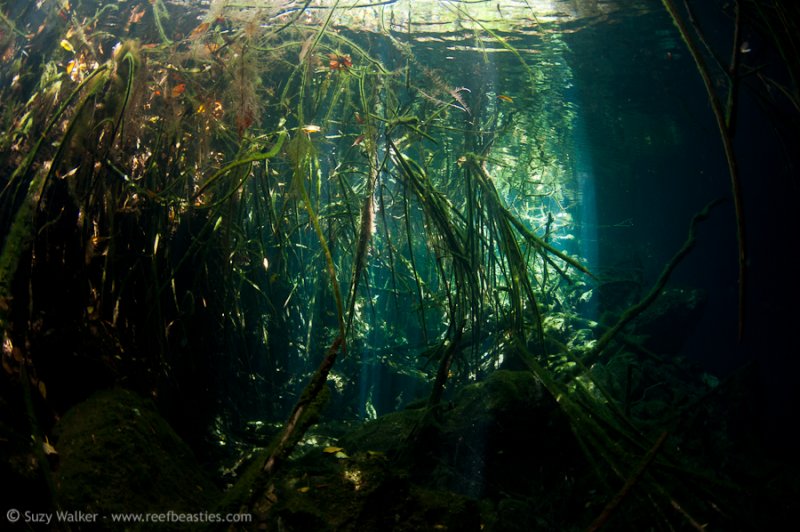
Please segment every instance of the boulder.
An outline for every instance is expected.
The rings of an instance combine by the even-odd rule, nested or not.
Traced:
[[[60,506],[67,511],[95,512],[110,519],[110,513],[155,512],[211,512],[220,497],[218,489],[204,475],[191,450],[157,412],[153,403],[128,390],[113,389],[99,392],[68,411],[56,427],[57,440],[54,446],[59,454],[59,463],[54,473],[54,481]],[[107,523],[110,530],[114,523]]]

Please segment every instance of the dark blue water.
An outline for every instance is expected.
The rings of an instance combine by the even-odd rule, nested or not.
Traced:
[[[567,37],[575,80],[574,98],[582,104],[579,119],[585,125],[584,160],[592,166],[598,225],[599,268],[625,264],[640,269],[645,280],[653,280],[685,238],[690,218],[713,198],[725,200],[699,228],[697,246],[671,277],[675,283],[701,288],[707,292],[707,305],[682,353],[722,378],[749,363],[746,370],[757,382],[762,427],[773,444],[788,449],[793,445],[787,424],[798,403],[797,387],[792,384],[798,368],[795,345],[797,283],[790,281],[793,265],[788,253],[796,239],[797,160],[789,147],[797,143],[797,130],[780,122],[776,115],[794,113],[786,102],[764,105],[764,88],[754,79],[742,80],[734,142],[736,159],[744,193],[747,260],[744,337],[737,340],[738,278],[735,220],[729,175],[718,130],[696,66],[667,14],[656,9],[650,14],[633,17],[620,16]],[[709,42],[728,58],[733,25],[724,24],[698,5],[698,16]],[[778,72],[781,58],[763,47],[741,58],[749,66],[766,64]],[[743,30],[753,44],[758,38]],[[716,80],[721,76],[711,62]]]

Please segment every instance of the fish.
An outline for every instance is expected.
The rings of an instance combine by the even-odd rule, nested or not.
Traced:
[[[357,137],[353,143],[352,146],[357,146],[361,144],[365,139],[365,135],[362,134]]]
[[[351,68],[353,65],[351,56],[348,54],[343,54],[333,53],[329,55],[329,66],[331,70],[345,70]]]
[[[502,94],[501,94],[497,96],[497,99],[508,103],[513,103],[513,98],[509,96]]]
[[[328,454],[334,454],[336,453],[344,450],[344,448],[340,447],[332,446],[328,446],[323,448],[322,452]]]
[[[210,22],[207,21],[200,24],[194,29],[190,32],[189,39],[195,39],[202,35],[208,30],[210,26]]]
[[[139,23],[145,14],[145,8],[140,5],[133,8],[129,17],[128,22],[128,26]]]
[[[171,89],[171,95],[174,99],[184,93],[186,88],[186,84],[184,83],[180,83],[176,85]]]

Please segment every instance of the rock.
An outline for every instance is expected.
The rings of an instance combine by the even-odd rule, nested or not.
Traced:
[[[439,489],[461,496],[477,499],[499,500],[511,493],[537,500],[556,492],[563,494],[563,505],[551,505],[547,512],[568,513],[569,501],[578,499],[570,496],[574,479],[587,466],[564,413],[554,399],[529,371],[497,370],[484,381],[469,385],[460,390],[438,416],[438,426],[426,433],[419,450],[412,456],[410,473],[414,483]],[[380,451],[394,457],[402,452],[408,443],[408,436],[424,415],[422,410],[406,410],[381,417],[342,439],[339,444],[350,450]],[[554,523],[559,519],[553,514],[539,516]]]
[[[68,411],[56,427],[57,441],[55,445],[60,457],[60,464],[54,475],[56,489],[61,507],[72,511],[95,512],[110,517],[110,513],[153,512],[210,512],[220,497],[218,490],[203,474],[188,445],[180,439],[162,417],[157,413],[153,404],[132,392],[120,389],[99,392]]]
[[[564,481],[572,475],[571,470],[578,463],[583,464],[581,452],[574,438],[565,415],[555,400],[530,371],[501,371],[493,372],[485,381],[464,387],[453,400],[453,409],[446,414],[442,425],[440,466],[431,474],[459,493],[480,498],[495,498],[507,493],[524,494],[533,497],[544,495],[552,490],[561,488]]]

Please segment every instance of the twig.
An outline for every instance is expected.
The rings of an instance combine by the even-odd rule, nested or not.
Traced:
[[[296,444],[302,437],[311,424],[310,422],[301,422],[308,411],[310,406],[315,402],[324,386],[328,375],[334,364],[343,341],[342,336],[338,336],[329,349],[312,379],[306,387],[286,422],[282,431],[263,466],[262,471],[268,475],[273,473],[281,460],[290,454]]]
[[[632,474],[612,500],[607,504],[603,510],[587,529],[587,532],[594,532],[600,529],[609,520],[613,513],[626,497],[634,486],[640,479],[653,460],[666,439],[668,433],[664,431],[645,455]]]

